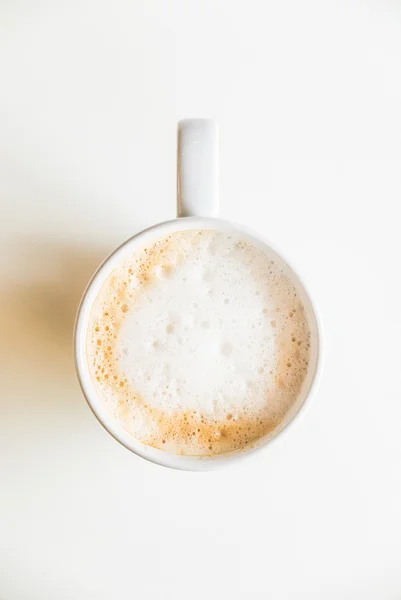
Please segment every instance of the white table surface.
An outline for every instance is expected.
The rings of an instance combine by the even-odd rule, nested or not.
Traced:
[[[401,122],[401,6],[398,0],[291,1],[287,0],[80,0],[41,2],[9,0],[0,4],[0,372],[0,600],[250,599],[277,600],[399,600],[401,596],[401,286],[400,282]],[[87,407],[76,382],[72,360],[72,329],[76,307],[85,284],[100,260],[121,241],[146,226],[175,215],[175,130],[178,117],[215,116],[221,127],[221,215],[260,230],[300,268],[322,313],[325,331],[325,367],[318,395],[295,431],[249,461],[211,474],[178,472],[152,465],[130,454],[103,430]]]

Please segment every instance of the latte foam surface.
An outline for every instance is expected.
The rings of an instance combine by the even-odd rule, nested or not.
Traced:
[[[107,410],[131,434],[145,443],[164,450],[187,455],[213,455],[242,448],[276,429],[297,400],[308,371],[310,351],[310,331],[304,308],[291,281],[267,251],[232,233],[201,230],[184,230],[161,238],[126,258],[107,278],[93,305],[87,336],[87,358],[94,385]]]

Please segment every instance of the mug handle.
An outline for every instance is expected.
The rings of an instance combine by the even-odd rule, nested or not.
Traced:
[[[193,216],[212,217],[218,216],[218,128],[216,123],[209,119],[186,119],[178,122],[177,174],[177,217],[184,217]]]

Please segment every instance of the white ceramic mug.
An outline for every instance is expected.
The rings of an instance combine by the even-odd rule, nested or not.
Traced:
[[[252,452],[265,446],[282,431],[292,424],[316,388],[317,378],[321,363],[321,335],[316,312],[303,284],[288,264],[262,237],[241,226],[217,218],[218,210],[218,130],[214,121],[203,119],[191,119],[178,122],[178,214],[176,219],[156,225],[132,237],[107,258],[94,275],[85,292],[78,311],[75,332],[75,363],[81,387],[91,409],[105,429],[131,451],[151,461],[169,467],[190,470],[208,470],[248,455]],[[293,283],[304,305],[311,329],[311,352],[308,374],[296,402],[276,429],[243,449],[219,455],[198,457],[174,454],[146,445],[126,431],[120,423],[107,412],[93,385],[87,362],[86,341],[90,313],[97,294],[111,271],[123,261],[125,256],[167,234],[188,229],[202,229],[239,232],[244,239],[249,239],[256,245],[269,248],[269,252],[282,267]]]

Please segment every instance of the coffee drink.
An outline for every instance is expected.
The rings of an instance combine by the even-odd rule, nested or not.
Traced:
[[[293,283],[267,247],[257,245],[236,233],[210,230],[183,230],[163,237],[124,258],[105,281],[93,305],[87,335],[87,360],[96,391],[108,411],[131,434],[144,443],[174,453],[188,455],[213,455],[243,448],[269,433],[274,434],[298,399],[308,372],[310,353],[310,328],[303,304]]]

